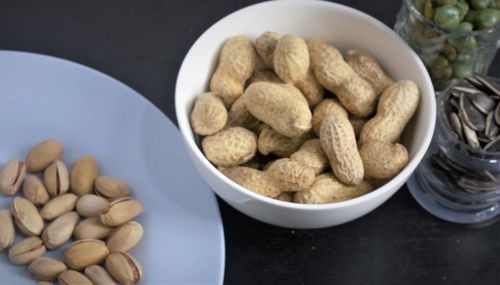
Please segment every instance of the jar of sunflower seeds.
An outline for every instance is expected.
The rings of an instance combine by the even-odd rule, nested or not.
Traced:
[[[424,159],[408,182],[410,191],[417,201],[427,210],[436,216],[452,222],[469,224],[483,222],[497,217],[500,213],[500,80],[478,75],[473,75],[451,86],[443,92],[438,94],[438,105],[436,127],[432,143]]]
[[[436,89],[441,91],[458,80],[476,73],[481,74],[486,74],[500,44],[500,0],[403,0],[402,7],[398,15],[395,30],[416,52],[425,64],[430,74]]]

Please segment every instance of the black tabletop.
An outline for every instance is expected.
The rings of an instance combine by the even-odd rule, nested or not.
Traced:
[[[399,192],[378,209],[355,221],[336,227],[318,230],[292,230],[267,225],[245,216],[219,200],[225,230],[226,250],[225,284],[483,284],[500,284],[500,223],[485,227],[476,227],[457,225],[442,221],[425,212],[411,197],[405,186]],[[78,62],[107,73],[135,89],[155,104],[175,123],[174,91],[177,72],[188,49],[205,30],[223,16],[258,1],[238,0],[194,1],[144,1],[124,0],[48,1],[0,0],[0,49],[28,51],[52,55]],[[340,2],[370,14],[392,27],[401,3],[396,0],[345,0]],[[498,57],[489,73],[498,77],[500,70]]]

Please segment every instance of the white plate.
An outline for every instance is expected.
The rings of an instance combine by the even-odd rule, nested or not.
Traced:
[[[145,203],[145,211],[138,220],[145,226],[144,240],[130,252],[141,262],[144,269],[144,278],[142,284],[162,285],[167,284],[221,284],[223,279],[225,251],[222,224],[214,195],[199,176],[187,155],[177,129],[158,109],[132,89],[106,75],[81,65],[47,56],[26,53],[1,51],[0,56],[0,166],[14,156],[23,159],[34,144],[46,138],[57,138],[65,145],[64,161],[68,166],[81,155],[91,154],[99,161],[102,174],[111,175],[127,181],[133,190],[132,194]],[[0,253],[0,284],[35,284],[24,266],[12,266],[5,253]],[[0,209],[8,207],[12,197],[0,196]],[[62,249],[54,255],[61,257]]]

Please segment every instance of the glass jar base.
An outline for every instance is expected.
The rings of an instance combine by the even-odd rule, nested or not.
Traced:
[[[460,210],[451,208],[444,205],[435,196],[439,194],[434,193],[421,183],[418,177],[419,168],[417,169],[407,182],[407,185],[414,199],[426,210],[433,215],[439,218],[450,222],[462,224],[471,224],[482,223],[494,219],[500,215],[500,202],[486,208],[477,210]]]

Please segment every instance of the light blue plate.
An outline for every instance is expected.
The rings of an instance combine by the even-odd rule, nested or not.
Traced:
[[[0,166],[13,157],[24,160],[31,147],[36,143],[47,138],[56,138],[64,144],[65,150],[63,160],[68,166],[81,155],[91,154],[99,161],[102,174],[109,175],[125,180],[130,184],[133,195],[145,203],[145,211],[138,220],[144,225],[145,233],[142,242],[130,252],[141,262],[144,272],[143,284],[161,285],[170,284],[221,284],[223,279],[225,251],[222,225],[215,197],[199,176],[187,155],[176,127],[153,105],[132,89],[112,78],[94,70],[75,63],[47,56],[18,52],[0,51]],[[35,284],[24,266],[15,266],[10,263],[5,253],[0,253],[0,284]],[[0,209],[9,207],[12,197],[0,196]],[[47,255],[62,258],[62,249]]]

